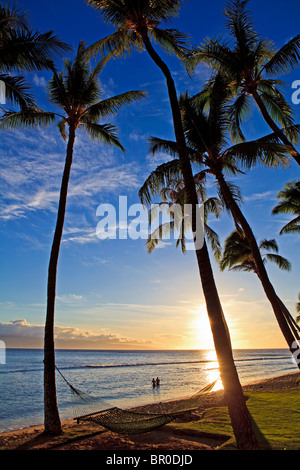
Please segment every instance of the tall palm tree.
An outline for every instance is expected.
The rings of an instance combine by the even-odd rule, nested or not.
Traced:
[[[193,70],[199,62],[204,62],[212,67],[216,72],[221,73],[225,76],[230,84],[234,102],[231,107],[231,128],[235,137],[244,138],[240,126],[241,120],[245,118],[251,109],[251,101],[254,100],[267,124],[279,137],[297,163],[300,165],[300,154],[294,146],[297,141],[299,127],[294,127],[293,111],[279,88],[285,83],[277,78],[278,74],[288,73],[298,67],[300,56],[300,33],[277,50],[271,40],[261,39],[254,29],[247,7],[249,0],[230,0],[225,9],[225,14],[227,18],[226,25],[229,32],[229,38],[207,38],[204,43],[190,52],[185,60],[189,70]],[[230,48],[230,39],[233,39],[234,43]]]
[[[12,129],[20,125],[30,127],[36,125],[40,126],[52,122],[57,118],[60,132],[67,144],[65,163],[61,185],[58,211],[48,270],[47,303],[44,344],[44,394],[45,416],[44,426],[46,433],[57,434],[61,433],[61,427],[56,398],[55,375],[54,322],[56,289],[57,267],[65,217],[68,187],[73,156],[73,152],[77,128],[81,129],[93,138],[125,151],[116,134],[116,127],[110,124],[100,124],[99,120],[115,114],[124,106],[130,103],[138,101],[145,96],[145,92],[139,91],[130,91],[101,101],[101,91],[98,77],[108,59],[102,59],[92,70],[85,51],[85,43],[80,43],[75,57],[72,61],[66,59],[64,70],[60,73],[55,72],[48,86],[50,102],[61,109],[62,114],[54,112],[49,113],[38,110],[28,110],[17,112],[7,112],[1,120],[1,127]]]
[[[291,214],[297,216],[286,224],[284,226],[280,231],[280,235],[284,234],[295,233],[300,233],[300,180],[295,180],[286,184],[282,190],[278,193],[277,198],[281,200],[278,205],[275,206],[272,211],[272,214]]]
[[[196,214],[198,199],[191,166],[189,161],[181,119],[176,89],[170,69],[153,47],[151,39],[155,41],[168,51],[182,58],[186,45],[185,36],[177,30],[160,28],[160,24],[168,22],[178,13],[183,0],[87,0],[88,5],[93,7],[101,13],[105,21],[117,28],[113,34],[97,42],[90,49],[91,53],[99,50],[107,51],[116,56],[125,55],[132,50],[146,50],[151,58],[164,75],[168,91],[170,105],[172,113],[173,123],[182,175],[186,191],[188,204],[192,206],[192,227],[194,234],[196,230]],[[233,359],[232,349],[229,332],[222,308],[214,278],[206,243],[204,242],[203,248],[195,250],[203,290],[220,368],[220,373],[224,388],[225,399],[227,403],[230,416],[238,447],[242,449],[259,448],[253,429],[251,419]]]
[[[0,79],[5,85],[6,98],[8,102],[17,104],[22,107],[30,107],[34,106],[34,100],[28,85],[23,77],[14,75],[16,73],[23,72],[39,71],[44,69],[49,70],[53,70],[53,61],[57,55],[71,50],[70,46],[64,43],[51,31],[44,33],[38,31],[34,31],[30,28],[26,14],[21,9],[16,6],[11,6],[10,3],[3,2],[0,6],[0,48],[1,52],[0,65]]]
[[[286,163],[285,148],[282,144],[278,143],[274,134],[254,141],[238,143],[230,147],[228,145],[228,113],[226,84],[220,75],[215,80],[214,88],[211,93],[208,112],[203,111],[207,106],[206,99],[195,101],[186,96],[182,97],[181,101],[182,119],[191,160],[205,167],[200,171],[213,175],[218,184],[220,198],[232,215],[238,231],[241,227],[248,241],[256,266],[263,289],[271,305],[279,325],[291,352],[293,354],[297,344],[294,332],[290,327],[293,318],[283,303],[277,295],[266,271],[256,239],[250,226],[240,208],[241,199],[237,188],[225,179],[224,172],[235,174],[241,171],[239,165],[249,168],[262,161],[265,165]],[[176,156],[178,152],[175,143],[156,138],[151,138],[152,152],[163,151]]]

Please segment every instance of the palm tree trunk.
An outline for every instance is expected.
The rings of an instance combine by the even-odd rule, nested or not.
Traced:
[[[262,284],[265,293],[272,306],[275,315],[278,323],[291,352],[293,354],[298,350],[297,341],[297,336],[294,335],[293,331],[289,325],[291,316],[289,312],[277,295],[270,281],[266,270],[254,235],[247,221],[241,211],[238,205],[234,199],[228,186],[221,172],[217,171],[216,170],[215,175],[220,187],[223,196],[230,210],[235,221],[239,223],[243,230],[247,239],[253,256],[255,261],[258,276]],[[298,364],[299,370],[300,368],[300,364]]]
[[[61,424],[58,410],[56,392],[55,365],[54,330],[54,318],[56,289],[57,267],[64,223],[69,179],[73,156],[73,150],[75,138],[75,128],[70,125],[66,157],[64,171],[61,186],[57,220],[52,246],[49,264],[48,273],[47,300],[47,308],[44,339],[44,432],[50,434],[57,435],[62,432]]]
[[[195,249],[203,291],[205,299],[215,347],[220,369],[220,374],[224,389],[224,394],[238,448],[243,450],[252,449],[260,449],[253,429],[251,417],[248,409],[236,369],[233,357],[231,343],[228,329],[219,298],[218,292],[215,283],[206,243],[203,248],[199,250]],[[167,66],[153,48],[146,31],[141,31],[142,38],[146,49],[149,55],[165,76],[168,90],[178,151],[187,197],[187,202],[192,205],[193,210],[192,217],[192,221],[193,227],[196,222],[195,212],[198,201],[192,170],[188,156],[178,100],[174,82],[170,72]]]
[[[295,160],[300,166],[300,155],[299,153],[292,144],[284,133],[276,124],[272,119],[269,114],[258,92],[253,90],[252,95],[256,103],[259,108],[264,119],[269,126],[273,131],[273,132],[277,134],[282,142],[286,147],[291,156],[292,156]]]

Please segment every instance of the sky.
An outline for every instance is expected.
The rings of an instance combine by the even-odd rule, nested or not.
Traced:
[[[174,139],[171,115],[165,83],[160,72],[145,52],[124,59],[110,60],[100,77],[104,98],[131,90],[147,90],[147,97],[139,103],[128,106],[109,121],[118,127],[120,139],[127,153],[93,142],[81,132],[77,133],[70,182],[64,231],[59,260],[55,319],[57,348],[113,349],[203,349],[214,348],[194,252],[190,251],[183,255],[172,240],[163,241],[150,255],[146,252],[144,239],[98,239],[97,226],[100,219],[96,209],[104,203],[116,207],[117,227],[127,229],[119,223],[119,196],[127,197],[128,207],[139,202],[138,191],[149,174],[166,159],[165,155],[150,156],[147,141],[148,136]],[[9,347],[42,348],[45,321],[47,272],[66,148],[55,125],[40,130],[1,132],[0,216],[1,258],[0,339]],[[268,263],[267,270],[277,293],[294,315],[300,286],[299,235],[279,236],[279,230],[291,217],[271,215],[278,193],[288,181],[299,177],[299,167],[293,162],[289,168],[276,170],[257,167],[233,180],[241,188],[244,201],[243,210],[258,240],[274,237],[279,245],[279,252],[292,263],[292,271],[284,272]],[[218,291],[229,328],[234,349],[287,347],[257,276],[251,273],[221,272],[211,253],[211,260]],[[89,45],[112,32],[112,28],[104,23],[97,13],[82,0],[40,2],[36,0],[21,0],[17,2],[28,13],[32,27],[41,31],[53,30],[64,41],[76,48],[82,39]],[[279,47],[299,33],[299,0],[251,0],[250,7],[256,30]],[[179,17],[171,25],[188,34],[192,45],[199,45],[206,36],[224,35],[224,0],[188,0],[183,6]],[[196,94],[211,74],[208,67],[200,64],[191,78],[176,58],[162,54],[171,69],[179,93]],[[42,71],[27,75],[41,108],[52,109],[47,99],[46,86],[52,74]],[[253,107],[253,112],[244,126],[246,137],[251,140],[271,132]],[[218,221],[211,215],[209,223],[223,241],[234,228],[231,218],[225,212]],[[283,77],[286,83],[285,96],[291,105],[294,81],[300,79],[299,69]],[[208,187],[209,195],[216,196],[216,188],[212,180]],[[299,122],[300,105],[293,106],[296,122]],[[63,59],[57,59],[57,68],[61,67]]]

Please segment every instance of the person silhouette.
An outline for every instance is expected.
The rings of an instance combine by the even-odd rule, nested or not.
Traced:
[[[152,386],[155,387],[156,385],[156,381],[153,377],[152,382]]]
[[[160,380],[157,376],[156,381],[156,386],[160,386]]]

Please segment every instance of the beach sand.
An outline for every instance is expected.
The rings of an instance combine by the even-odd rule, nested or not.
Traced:
[[[0,449],[15,450],[112,450],[120,451],[125,450],[148,450],[152,451],[179,450],[212,450],[222,444],[222,440],[216,436],[203,434],[199,432],[179,430],[171,426],[165,426],[156,430],[142,434],[126,436],[114,433],[106,430],[100,426],[90,423],[77,424],[75,420],[71,419],[62,422],[63,434],[57,437],[51,437],[43,435],[43,426],[34,426],[4,433],[0,433]],[[244,391],[267,391],[286,390],[294,388],[297,384],[296,380],[300,377],[300,373],[296,372],[282,376],[266,379],[244,386]],[[223,391],[219,390],[208,394],[202,398],[200,406],[187,416],[182,418],[183,421],[198,420],[208,408],[224,405]],[[176,400],[160,404],[160,411],[168,412],[181,401]],[[140,410],[155,412],[155,407],[149,406],[134,408]]]

